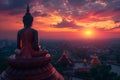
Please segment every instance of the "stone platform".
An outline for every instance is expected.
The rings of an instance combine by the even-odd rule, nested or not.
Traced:
[[[50,62],[51,61],[51,57],[48,53],[46,56],[36,57],[26,59],[16,58],[15,59],[15,55],[10,56],[8,59],[8,61],[10,65],[1,75],[1,76],[0,80],[63,80],[65,79],[61,76],[63,75],[60,75],[52,65]]]

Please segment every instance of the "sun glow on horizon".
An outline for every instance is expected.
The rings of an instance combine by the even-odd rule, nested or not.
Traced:
[[[95,31],[94,31],[90,29],[86,29],[88,30],[83,30],[82,33],[83,38],[94,38],[95,36]]]
[[[88,31],[85,31],[85,34],[89,36],[90,36],[94,33],[90,30],[86,30]]]

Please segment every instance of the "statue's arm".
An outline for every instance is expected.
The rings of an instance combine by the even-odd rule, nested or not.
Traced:
[[[20,33],[18,31],[17,36],[17,48],[20,49],[21,49],[20,46]]]
[[[34,50],[38,51],[39,50],[38,39],[38,33],[39,32],[35,31],[34,32],[33,44]]]

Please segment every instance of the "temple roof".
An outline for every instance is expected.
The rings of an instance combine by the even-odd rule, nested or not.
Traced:
[[[92,64],[90,65],[96,65],[100,64],[100,60],[98,58],[97,54],[95,53],[90,63]]]
[[[62,55],[59,59],[57,63],[64,63],[69,65],[72,64],[72,61],[69,59],[66,51],[64,51]]]

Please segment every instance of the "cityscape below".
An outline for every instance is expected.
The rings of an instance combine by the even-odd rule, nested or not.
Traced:
[[[49,40],[41,39],[40,42],[41,49],[46,50],[48,50],[50,54],[52,57],[52,61],[51,61],[53,65],[58,71],[59,72],[63,75],[64,75],[65,79],[66,80],[93,80],[91,79],[101,77],[96,74],[96,76],[93,71],[93,74],[91,70],[97,69],[98,67],[98,71],[100,69],[107,70],[107,68],[111,68],[108,71],[110,75],[104,73],[106,72],[102,71],[98,73],[100,74],[105,74],[103,75],[100,76],[104,76],[109,77],[108,79],[106,77],[106,80],[108,80],[110,77],[111,79],[109,80],[114,80],[109,76],[112,75],[113,75],[113,78],[117,77],[115,80],[120,80],[119,79],[120,73],[120,46],[119,39],[99,40]],[[7,57],[13,54],[14,54],[14,50],[16,49],[16,40],[2,40],[1,38],[0,43],[0,73],[8,67]],[[101,80],[105,78],[105,77],[101,79],[94,79],[97,80]],[[91,62],[94,58],[93,65]],[[98,59],[94,59],[96,57]],[[94,64],[95,62],[95,66]],[[117,76],[114,76],[115,75]]]

